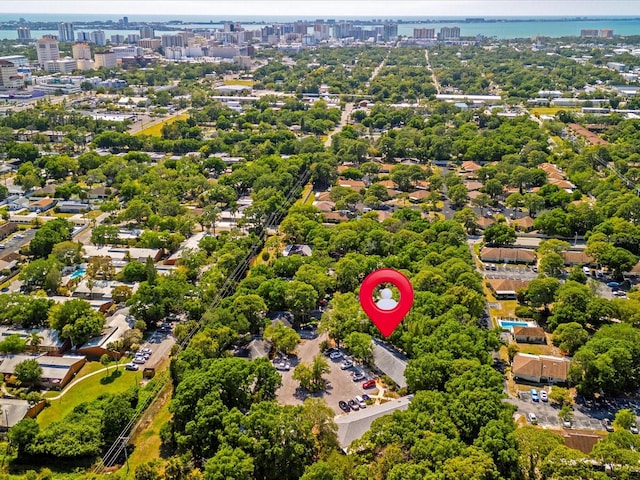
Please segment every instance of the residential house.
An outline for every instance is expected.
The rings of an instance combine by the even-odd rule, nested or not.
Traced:
[[[558,357],[517,353],[514,358],[512,365],[512,372],[517,379],[538,383],[565,383],[567,379],[570,363],[570,359],[563,357]]]
[[[401,389],[407,387],[407,383],[404,374],[408,362],[408,358],[392,347],[376,339],[372,339],[374,362],[376,368],[393,380]]]
[[[5,238],[14,233],[17,229],[17,223],[9,221],[1,225],[0,226],[0,240]]]
[[[56,207],[58,212],[63,213],[70,213],[75,214],[84,213],[92,210],[92,206],[88,202],[75,200],[62,200],[58,202]]]
[[[111,258],[114,266],[125,266],[129,261],[136,260],[144,263],[149,256],[156,263],[162,256],[162,249],[141,248],[131,247],[130,248],[122,247],[118,248],[106,246],[101,246],[85,245],[83,248],[84,252],[84,256],[87,261],[94,257],[106,256]]]
[[[15,398],[2,398],[1,403],[2,410],[0,413],[0,432],[6,432],[22,420],[26,418],[35,418],[42,409],[46,406],[46,402],[43,400],[35,404],[30,404],[27,400],[23,400]]]
[[[168,265],[175,265],[180,258],[181,258],[185,251],[196,251],[200,249],[199,245],[203,238],[209,235],[209,232],[199,232],[184,240],[178,248],[164,263]]]
[[[335,203],[330,201],[314,201],[312,205],[322,212],[328,212],[332,211],[335,206]]]
[[[362,191],[361,190],[366,188],[366,183],[360,180],[351,180],[339,179],[337,183],[339,186],[343,187],[350,188],[358,192]]]
[[[52,198],[46,197],[38,200],[33,201],[29,203],[28,207],[29,211],[38,213],[47,211],[52,208],[56,205],[57,200]]]
[[[22,210],[29,207],[30,202],[28,198],[20,196],[8,204],[8,207],[10,211],[17,211]]]
[[[478,171],[481,167],[480,165],[473,161],[463,161],[461,165],[461,169],[463,173],[474,173]]]
[[[429,198],[429,197],[431,193],[427,190],[415,190],[417,191],[410,192],[408,197],[411,202],[418,203],[422,202]]]
[[[57,331],[53,329],[46,329],[42,328],[34,329],[26,329],[17,327],[5,326],[0,326],[0,341],[4,340],[11,335],[17,335],[26,340],[32,333],[36,333],[39,337],[40,341],[36,351],[58,354],[64,351],[70,346],[68,340],[62,339],[58,336]],[[30,348],[28,344],[26,348]]]
[[[108,187],[103,185],[92,189],[88,191],[87,197],[92,200],[106,200],[112,195],[117,194],[117,189],[111,188],[113,187]]]
[[[480,251],[480,257],[483,262],[514,263],[526,263],[530,264],[536,262],[536,256],[534,250],[518,248],[507,248],[485,247]]]
[[[505,279],[489,279],[487,281],[496,298],[501,299],[514,299],[517,295],[517,291],[528,286],[529,282],[525,280]]]
[[[51,356],[45,355],[37,356],[18,354],[5,356],[0,365],[0,373],[7,378],[14,375],[16,366],[24,361],[35,359],[42,369],[41,383],[44,387],[51,388],[63,388],[74,376],[82,367],[86,362],[86,357],[82,356]]]
[[[92,338],[84,344],[78,347],[78,352],[88,357],[96,359],[100,358],[104,353],[113,356],[118,354],[106,347],[111,343],[115,342],[123,338],[125,332],[135,327],[133,318],[119,313],[105,318],[105,325],[101,334]]]
[[[596,260],[587,254],[583,251],[573,251],[569,250],[571,251],[566,251],[561,254],[563,258],[564,264],[568,266],[579,265],[586,265],[590,264]]]
[[[476,181],[466,181],[468,182],[464,182],[464,186],[466,187],[469,192],[474,191],[479,191],[484,185],[483,183]]]
[[[511,222],[512,226],[518,230],[528,232],[534,229],[534,219],[529,216],[525,216],[521,218],[515,219]]]
[[[516,342],[523,343],[533,343],[546,344],[547,342],[546,335],[544,329],[540,327],[514,326],[513,331],[514,338]]]
[[[350,217],[343,213],[339,211],[335,211],[331,212],[327,212],[323,214],[324,221],[327,223],[339,223],[350,220]]]

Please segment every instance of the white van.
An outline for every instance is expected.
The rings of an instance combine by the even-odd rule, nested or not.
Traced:
[[[366,403],[363,398],[359,395],[355,397],[355,401],[356,401],[360,408],[366,408]]]

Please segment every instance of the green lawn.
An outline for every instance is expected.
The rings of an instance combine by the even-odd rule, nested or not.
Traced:
[[[63,419],[68,414],[78,405],[84,402],[93,400],[103,393],[115,394],[124,392],[139,382],[142,377],[142,372],[125,371],[122,365],[118,370],[121,375],[110,382],[103,382],[106,377],[104,373],[98,374],[73,386],[60,398],[56,400],[51,400],[51,405],[47,407],[39,414],[37,419],[41,428],[45,427],[55,421]],[[82,370],[82,375],[86,375],[103,367],[97,362],[91,362],[84,366]],[[53,392],[45,396],[56,396],[59,392]],[[115,365],[109,370],[112,374],[115,370]]]

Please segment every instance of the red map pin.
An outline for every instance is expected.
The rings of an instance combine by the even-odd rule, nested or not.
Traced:
[[[364,311],[384,337],[389,337],[410,310],[412,306],[414,298],[413,288],[408,278],[400,272],[392,269],[380,269],[369,274],[364,280],[361,286],[360,293],[360,303]],[[384,283],[391,283],[400,291],[400,298],[398,303],[391,299],[391,291],[385,288],[381,293],[383,298],[378,303],[374,302],[373,295],[374,289]]]

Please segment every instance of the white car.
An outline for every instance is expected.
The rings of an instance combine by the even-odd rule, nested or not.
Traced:
[[[358,404],[361,409],[366,408],[367,405],[362,396],[359,395],[354,398],[355,400]]]
[[[140,357],[136,356],[132,361],[132,363],[137,364],[143,364],[147,361],[146,360],[144,357]]]
[[[138,365],[137,365],[133,363],[128,363],[126,364],[125,365],[125,369],[131,371],[138,371],[139,369]]]
[[[331,353],[329,357],[330,357],[330,359],[334,360],[342,358],[343,355],[342,354],[340,351],[335,351]]]
[[[340,366],[340,367],[343,371],[344,370],[351,368],[354,365],[352,361],[348,359],[344,359]]]
[[[539,394],[541,402],[547,402],[548,400],[548,395],[546,391],[542,390],[541,390]]]
[[[531,412],[528,415],[529,422],[533,425],[537,425],[538,423],[537,417],[536,417],[535,413]]]
[[[281,362],[277,364],[276,365],[276,369],[280,371],[289,371],[290,369],[290,364],[286,362]]]

